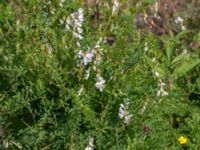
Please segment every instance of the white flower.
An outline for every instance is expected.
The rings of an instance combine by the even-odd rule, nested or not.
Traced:
[[[147,106],[147,102],[146,100],[141,110],[141,113],[144,113],[146,110]]]
[[[181,28],[182,30],[186,30],[186,26],[182,25]]]
[[[64,20],[63,19],[59,19],[59,22],[62,24],[64,24]]]
[[[119,111],[118,115],[121,120],[125,115],[125,108],[124,104],[120,104]]]
[[[83,58],[83,64],[86,65],[91,62],[92,62],[93,58],[95,57],[96,59],[94,61],[95,69],[97,64],[98,65],[100,62],[101,58],[99,53],[100,53],[102,49],[100,49],[100,45],[99,45],[101,41],[98,41],[94,48],[89,52],[85,52],[85,53],[81,51],[78,53],[78,57],[81,58]],[[80,44],[81,43],[77,42],[77,46],[80,46]],[[73,35],[76,36],[80,36],[78,35]],[[97,52],[98,50],[98,54]]]
[[[70,26],[67,24],[65,24],[65,28],[68,30],[70,30]]]
[[[69,26],[70,25],[71,27],[72,23],[72,20],[69,16],[65,21],[66,24],[64,24]]]
[[[81,51],[78,53],[78,57],[81,58],[83,58],[82,63],[85,65],[89,64],[88,63],[92,61],[93,55],[89,53],[85,53]]]
[[[188,53],[187,49],[184,49],[182,52],[182,54],[187,54]]]
[[[95,54],[94,51],[93,51],[89,53],[83,53],[81,50],[78,54],[79,59],[80,58],[83,58],[82,62],[85,66],[89,63],[93,61],[92,60]]]
[[[79,13],[78,18],[78,20],[83,21],[83,12],[84,12],[83,8],[79,8],[78,13]]]
[[[78,58],[82,58],[84,55],[85,54],[81,51],[79,51],[78,54]]]
[[[157,97],[162,96],[168,96],[168,92],[167,92],[163,89],[159,89],[157,93]]]
[[[154,57],[152,60],[152,62],[156,63],[154,62],[156,62],[156,58]]]
[[[51,1],[49,1],[48,0],[47,5],[51,5]]]
[[[119,9],[119,2],[116,0],[114,0],[112,10],[112,14],[118,13],[117,12]]]
[[[96,68],[97,62],[96,60],[94,61],[93,70],[96,71],[97,67]]]
[[[79,59],[80,58],[83,58],[82,63],[86,66],[87,64],[92,62],[94,58],[94,64],[93,68],[96,72],[96,68],[98,64],[99,64],[101,60],[101,56],[100,54],[102,50],[101,48],[100,50],[100,45],[99,45],[102,40],[101,37],[100,39],[96,44],[94,48],[89,52],[84,52],[80,51],[78,54]],[[80,43],[78,42],[77,41],[77,46],[80,47]],[[76,36],[80,36],[78,35],[73,35]]]
[[[20,20],[18,18],[16,21],[16,25],[19,26],[20,22]]]
[[[168,94],[169,93],[164,90],[165,83],[164,82],[163,83],[161,79],[159,83],[160,88],[157,93],[157,97],[162,96],[167,96]]]
[[[54,7],[51,11],[51,15],[52,13],[54,16],[56,9]]]
[[[155,76],[158,80],[159,91],[158,89],[157,93],[157,97],[162,96],[167,96],[168,94],[169,93],[164,90],[164,86],[166,85],[162,80],[160,77],[160,75],[157,71],[153,71],[153,72]]]
[[[145,41],[144,53],[146,54],[148,51],[148,46],[146,42]]]
[[[147,23],[147,19],[148,17],[146,13],[145,13],[143,18],[145,22],[146,23]]]
[[[84,87],[82,85],[80,89],[79,89],[77,93],[79,97],[81,95],[84,89]]]
[[[130,121],[132,116],[134,115],[130,114],[129,113],[127,110],[127,108],[129,104],[127,101],[126,106],[124,104],[120,104],[118,115],[120,119],[124,119],[124,123],[127,124],[129,124]]]
[[[132,114],[129,114],[125,116],[124,118],[125,120],[124,119],[125,124],[129,124],[130,120],[131,120]]]
[[[3,144],[2,142],[4,148],[7,149],[8,149],[9,145],[9,142],[7,140],[3,140]]]
[[[94,61],[94,65],[93,68],[95,72],[97,67],[100,63],[101,59],[101,53],[102,49],[100,47],[100,43],[102,42],[103,38],[100,38],[97,42],[94,48],[92,50],[94,54],[95,52],[96,56]],[[96,52],[97,51],[99,52]]]
[[[73,32],[73,36],[78,39],[81,40],[83,39],[83,36],[76,32]]]
[[[168,96],[169,95],[168,92],[164,91],[162,91],[162,96]]]
[[[76,45],[79,47],[81,47],[79,40],[78,42],[77,40]]]
[[[62,7],[63,7],[63,2],[64,4],[65,0],[60,0],[59,6]]]
[[[81,34],[83,31],[83,29],[79,27],[77,27],[78,34],[79,32]]]
[[[85,150],[93,150],[94,142],[94,138],[90,138],[90,140],[87,147],[86,146]]]
[[[47,43],[47,47],[49,56],[52,57],[53,49],[51,45]]]
[[[156,71],[154,71],[154,75],[158,78],[160,77],[160,74]]]
[[[85,75],[85,79],[88,80],[90,75],[90,68],[86,70]]]
[[[184,25],[183,24],[184,19],[179,16],[175,19],[175,23],[178,24],[182,25],[181,26],[181,29],[184,30],[186,30],[186,26]]]
[[[157,17],[158,15],[157,16],[158,12],[158,2],[156,2],[155,5],[155,10],[154,17]]]
[[[182,19],[179,15],[175,20],[175,23],[178,24],[183,22],[183,17]]]
[[[105,80],[98,74],[96,75],[97,79],[95,86],[98,90],[100,90],[101,93],[105,87]]]
[[[84,64],[85,65],[87,65],[90,61],[91,63],[94,56],[94,54],[92,53],[87,53],[84,58],[83,60]]]

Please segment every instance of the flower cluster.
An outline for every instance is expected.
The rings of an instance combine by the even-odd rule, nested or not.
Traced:
[[[182,19],[179,15],[175,20],[175,23],[178,24],[183,22],[183,17]]]
[[[162,96],[167,96],[168,94],[169,93],[164,90],[164,86],[166,85],[162,80],[160,76],[159,72],[158,72],[154,70],[153,69],[153,73],[156,78],[157,78],[158,82],[159,90],[157,92],[157,97]],[[156,63],[156,58],[153,58],[152,62],[153,60],[153,63]]]
[[[128,109],[129,102],[126,102],[124,106],[124,104],[120,104],[118,115],[120,119],[124,119],[124,123],[127,124],[129,124],[130,120],[131,120],[132,114],[131,115],[127,109]]]
[[[118,11],[120,6],[118,1],[116,0],[113,1],[112,14],[116,14]]]
[[[80,51],[79,50],[78,57],[82,59],[81,61],[81,65],[86,66],[90,63],[94,62],[93,63],[93,69],[96,73],[97,72],[96,79],[95,87],[101,92],[102,92],[105,87],[105,82],[106,82],[103,78],[99,73],[101,71],[97,71],[97,65],[98,66],[100,64],[101,58],[101,53],[102,49],[100,47],[100,43],[102,42],[102,38],[100,38],[97,42],[93,49],[92,50],[87,52]],[[90,65],[89,67],[85,72],[85,79],[88,80],[90,75],[90,70],[91,72]],[[79,64],[78,66],[80,66]]]
[[[99,75],[101,74],[97,74],[96,77],[96,82],[95,86],[101,93],[105,87],[105,80],[103,79],[104,78]]]
[[[100,63],[101,59],[101,53],[102,49],[100,47],[100,43],[102,42],[102,38],[100,38],[100,40],[96,43],[95,47],[91,50],[88,50],[88,52],[79,51],[78,56],[80,58],[82,58],[81,64],[85,66],[86,66],[94,60],[94,66],[93,68],[96,72],[96,68],[99,63]]]
[[[81,63],[86,66],[87,64],[88,66],[88,63],[92,62],[93,59],[96,53],[93,49],[91,52],[85,52],[81,51],[78,53],[78,57],[81,58],[82,58],[82,59]]]
[[[175,20],[176,25],[177,24],[180,24],[181,25],[181,29],[184,30],[187,28],[183,25],[183,20],[184,22],[183,17],[182,19],[179,15]]]
[[[83,33],[82,24],[84,20],[84,16],[83,9],[81,8],[79,8],[78,11],[73,13],[68,17],[67,18],[65,21],[65,26],[66,30],[71,31],[73,35],[73,37],[77,39],[77,46],[80,47],[79,39],[80,40],[84,39],[83,38],[82,33]],[[62,19],[61,22],[62,23],[63,23]]]
[[[100,63],[101,61],[101,54],[103,50],[104,49],[100,48],[100,44],[103,40],[103,38],[100,38],[97,42],[94,48],[93,47],[93,51],[97,52],[95,53],[96,55],[95,56],[94,65],[93,68],[95,72],[97,67]]]
[[[157,94],[158,98],[160,95],[163,96],[167,96],[168,94],[169,93],[164,90],[164,86],[166,85],[160,78],[158,83],[160,84],[158,84],[160,89],[158,90]]]

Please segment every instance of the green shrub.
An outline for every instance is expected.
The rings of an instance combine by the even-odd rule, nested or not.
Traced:
[[[119,1],[104,1],[94,4],[85,3],[81,1],[56,1],[52,2],[48,0],[8,0],[0,2],[0,60],[0,144],[2,149],[80,149],[97,149],[101,150],[108,149],[118,150],[129,149],[199,149],[200,131],[198,127],[200,120],[199,110],[200,90],[200,56],[198,45],[200,41],[200,32],[194,32],[190,30],[180,31],[180,33],[166,36],[157,36],[152,33],[141,32],[135,25],[135,17],[138,12],[145,10],[147,6],[156,1],[140,1],[135,4],[127,0]],[[183,144],[178,140],[183,136]],[[194,41],[193,46],[189,48],[189,44]],[[184,137],[187,141],[184,144]]]

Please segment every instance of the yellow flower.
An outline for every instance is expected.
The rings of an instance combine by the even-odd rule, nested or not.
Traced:
[[[183,136],[180,136],[179,139],[178,139],[180,144],[182,145],[187,143],[187,138]]]

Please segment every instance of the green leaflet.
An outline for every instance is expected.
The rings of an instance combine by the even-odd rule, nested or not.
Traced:
[[[165,39],[164,37],[163,41],[165,45],[165,48],[166,54],[170,65],[173,58],[174,53],[176,48],[177,43],[181,41],[181,39],[185,37],[190,31],[188,30],[189,31],[185,30],[187,31],[183,31],[177,34],[176,36],[172,35],[169,39]]]
[[[180,55],[175,58],[172,62],[171,64],[173,65],[177,65],[179,63],[184,62],[182,61],[186,60],[190,58],[190,55],[188,54],[186,55]]]
[[[170,65],[171,63],[171,61],[174,53],[175,47],[175,41],[174,41],[170,39],[171,40],[167,40],[165,43],[165,47],[166,53],[169,63]]]
[[[180,66],[175,69],[173,75],[177,78],[184,76],[186,73],[192,70],[198,65],[200,64],[200,59],[198,58],[193,58],[189,59],[182,63]]]

